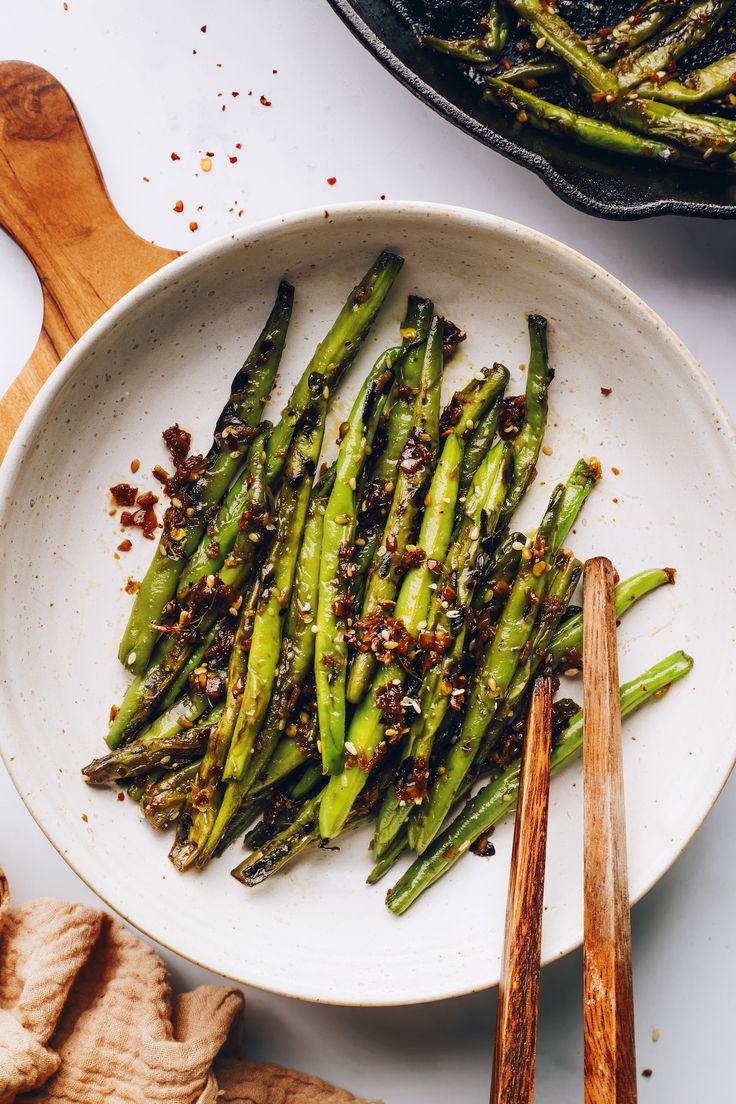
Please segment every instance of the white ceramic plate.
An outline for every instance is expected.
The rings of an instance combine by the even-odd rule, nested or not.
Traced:
[[[405,268],[364,354],[340,393],[336,415],[344,415],[359,374],[395,335],[407,291],[421,291],[470,333],[447,379],[447,390],[480,365],[500,358],[511,367],[518,388],[527,351],[524,314],[531,309],[549,316],[553,383],[546,455],[523,517],[531,527],[552,488],[580,455],[598,454],[606,472],[570,542],[579,556],[609,554],[623,576],[650,565],[678,567],[677,585],[652,594],[627,616],[621,632],[621,677],[629,678],[680,646],[697,658],[692,676],[624,727],[631,896],[636,900],[661,876],[698,828],[732,768],[735,744],[733,664],[736,608],[728,579],[736,541],[736,455],[732,431],[709,383],[680,342],[639,299],[594,264],[546,237],[494,217],[440,206],[371,204],[289,216],[205,247],[173,263],[124,299],[72,350],[31,407],[0,473],[2,595],[0,601],[2,747],[6,763],[30,811],[66,860],[109,905],[159,942],[210,969],[255,986],[313,1000],[378,1005],[434,1000],[490,986],[498,979],[512,825],[498,828],[495,859],[467,858],[400,919],[383,907],[385,884],[368,888],[367,831],[350,835],[339,852],[317,851],[255,890],[246,890],[227,875],[237,850],[199,874],[177,875],[166,859],[168,840],[152,831],[115,791],[88,788],[80,779],[79,767],[101,751],[109,705],[120,698],[126,678],[114,655],[131,601],[122,589],[128,574],[140,578],[153,547],[141,539],[127,556],[113,557],[122,534],[109,514],[108,486],[126,477],[131,459],[140,457],[144,474],[164,459],[160,431],[175,419],[194,431],[195,447],[205,447],[228,384],[267,313],[278,278],[286,272],[296,283],[298,297],[277,399],[282,399],[349,289],[380,247],[391,246],[406,256]],[[581,775],[575,765],[553,782],[543,945],[545,962],[565,953],[581,941],[582,896]]]

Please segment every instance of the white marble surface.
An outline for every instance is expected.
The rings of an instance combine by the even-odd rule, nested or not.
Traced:
[[[28,0],[3,6],[3,53],[43,65],[63,81],[75,100],[100,162],[111,195],[124,218],[144,237],[180,250],[244,223],[304,206],[378,197],[447,201],[503,215],[543,230],[592,257],[641,294],[691,348],[715,382],[730,411],[736,410],[736,385],[732,349],[736,224],[666,218],[624,225],[594,220],[563,205],[535,177],[478,145],[424,108],[369,57],[321,0],[160,0],[156,5],[140,1],[67,0]],[[704,1104],[730,1097],[734,1016],[736,882],[733,839],[736,834],[736,784],[732,779],[702,830],[671,871],[633,912],[639,1067],[654,1070],[640,1085],[640,1099],[648,1104]],[[480,1102],[487,1098],[494,994],[485,994],[416,1009],[354,1010],[313,1006],[249,992],[248,1055],[302,1067],[392,1104],[438,1104],[452,1098]],[[537,1096],[541,1104],[561,1104],[581,1098],[580,955],[574,954],[543,973]],[[19,902],[44,893],[93,902],[94,896],[70,871],[39,832],[3,772],[0,776],[0,858]],[[40,321],[41,295],[31,266],[13,243],[0,234],[0,386],[9,383],[34,345]],[[177,984],[191,986],[205,979],[205,973],[167,954]],[[203,175],[198,162],[206,151],[215,151],[213,172]],[[177,198],[186,204],[183,216],[171,211]],[[194,236],[187,228],[191,217],[200,224]]]

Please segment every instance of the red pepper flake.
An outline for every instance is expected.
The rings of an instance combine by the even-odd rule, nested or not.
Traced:
[[[242,209],[241,208],[238,212],[238,217],[240,217],[244,214],[244,210]]]
[[[327,180],[328,185],[334,186],[337,182],[337,178],[335,177],[328,177]]]
[[[171,455],[175,465],[177,467],[184,461],[189,454],[191,446],[191,433],[181,428],[177,422],[163,431],[162,435],[167,449]]]
[[[386,196],[387,195],[383,194],[379,197],[382,201],[386,200]]]
[[[148,491],[138,496],[137,501],[137,505],[145,509],[146,509],[158,503],[159,499],[153,492]]]
[[[110,487],[110,492],[115,502],[119,506],[131,506],[135,503],[138,492],[137,488],[127,483],[120,483]]]
[[[142,178],[144,182],[150,182],[150,178],[149,178],[145,176]]]
[[[207,29],[207,25],[202,25],[200,28],[200,29],[202,33],[206,33]]]
[[[132,542],[127,538],[126,538],[117,546],[117,550],[121,552],[127,552],[131,550],[132,546]]]
[[[432,457],[432,450],[420,439],[417,430],[412,430],[402,451],[399,461],[399,468],[405,475],[414,475],[429,463]]]
[[[504,440],[508,440],[516,436],[519,432],[526,416],[526,401],[525,396],[514,396],[503,400],[499,426],[499,436]]]
[[[88,823],[88,817],[86,813],[81,814],[81,818],[84,823]]]
[[[122,790],[118,793],[117,798],[117,802],[121,802],[125,800],[125,794]]]
[[[182,213],[184,209],[183,201],[181,199],[177,200],[172,209],[175,213]]]
[[[272,102],[264,95],[260,95],[260,102],[262,106],[268,107],[272,106]]]
[[[153,539],[153,534],[158,526],[158,521],[152,506],[141,507],[134,512],[126,511],[121,512],[120,522],[123,527],[135,527],[140,528],[147,539]]]
[[[195,55],[197,54],[197,50],[195,49],[193,49],[192,52],[193,55]]]
[[[237,163],[238,159],[239,158],[235,155],[231,155],[230,157],[229,155],[229,162],[232,164]]]
[[[109,715],[109,722],[112,723],[115,719],[118,713],[120,708],[117,704],[113,704],[110,708]]]
[[[189,224],[189,228],[191,232],[194,232],[198,230],[198,223],[195,221],[191,221]]]
[[[602,387],[601,386],[600,391],[603,396],[608,397],[612,392],[612,388],[608,387]]]
[[[141,584],[139,581],[135,580],[131,577],[129,577],[124,588],[126,593],[132,595],[136,594],[140,590]]]
[[[207,157],[212,158],[216,155],[215,154],[214,152],[207,151],[206,154]]]
[[[621,474],[620,469],[615,466],[611,466],[611,471],[615,476],[619,476]]]
[[[238,91],[231,91],[231,96],[234,98],[238,98],[240,94]]]
[[[130,467],[131,473],[136,474],[140,467],[140,459],[134,458],[131,462]]]
[[[64,0],[63,7],[64,11],[68,11],[69,9],[68,3]]]
[[[276,75],[278,72],[278,70],[277,69],[273,69],[272,72],[272,74]]]
[[[181,160],[180,156],[175,152],[172,152],[170,156],[172,161],[177,161]]]
[[[241,150],[242,148],[242,143],[236,143],[235,146],[236,149]]]

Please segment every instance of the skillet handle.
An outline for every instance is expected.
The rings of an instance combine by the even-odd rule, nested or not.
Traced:
[[[42,330],[31,357],[0,402],[0,460],[4,455],[17,427],[39,389],[67,351],[106,310],[143,279],[180,254],[145,242],[124,223],[112,204],[75,108],[64,88],[47,71],[22,61],[0,62],[0,223],[28,255],[41,281],[44,305]]]

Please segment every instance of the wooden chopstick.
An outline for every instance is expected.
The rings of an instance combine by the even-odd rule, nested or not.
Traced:
[[[594,558],[585,564],[584,578],[583,672],[584,676],[584,1104],[635,1104],[637,1099],[630,925],[622,755],[613,568],[606,558]]]
[[[546,850],[550,767],[551,725],[553,688],[550,676],[542,676],[535,682],[524,742],[507,903],[504,944],[499,991],[491,1098],[491,1104],[530,1104],[533,1100],[537,1029],[542,915]]]

